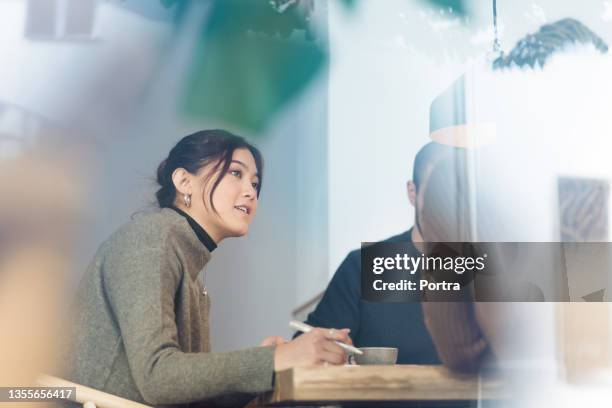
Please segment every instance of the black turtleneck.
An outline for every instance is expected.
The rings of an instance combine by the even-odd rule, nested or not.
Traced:
[[[185,218],[195,233],[198,238],[207,249],[211,252],[218,246],[214,241],[201,225],[185,212],[175,207],[170,207]]]

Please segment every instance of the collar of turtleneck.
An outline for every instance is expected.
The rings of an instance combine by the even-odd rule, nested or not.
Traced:
[[[211,252],[216,249],[217,245],[214,241],[201,225],[185,212],[177,208],[172,207],[172,209],[185,218],[191,227],[198,238],[207,249]]]

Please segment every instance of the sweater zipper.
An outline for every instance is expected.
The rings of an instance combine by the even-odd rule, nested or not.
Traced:
[[[205,267],[204,268],[202,276],[202,280],[203,290],[202,294],[205,296],[208,296],[208,293],[206,285],[206,276],[208,264],[207,264],[203,266]],[[204,262],[203,255],[202,257],[202,263]]]

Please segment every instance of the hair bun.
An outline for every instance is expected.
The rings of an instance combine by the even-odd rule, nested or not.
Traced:
[[[159,165],[157,171],[157,181],[162,187],[164,186],[167,175],[166,176],[167,159],[164,159]]]

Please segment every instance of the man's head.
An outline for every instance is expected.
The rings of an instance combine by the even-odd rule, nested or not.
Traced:
[[[413,167],[413,173],[412,180],[407,181],[407,190],[410,203],[414,206],[416,205],[416,198],[424,181],[437,162],[445,157],[451,155],[454,148],[434,142],[429,142],[419,150],[415,157]]]
[[[419,239],[436,240],[443,238],[457,237],[457,231],[466,229],[460,224],[467,221],[466,217],[459,215],[465,211],[466,204],[464,198],[466,189],[465,180],[465,150],[433,142],[429,142],[416,155],[413,168],[413,179],[407,183],[408,196],[411,203],[415,208],[415,228]]]

